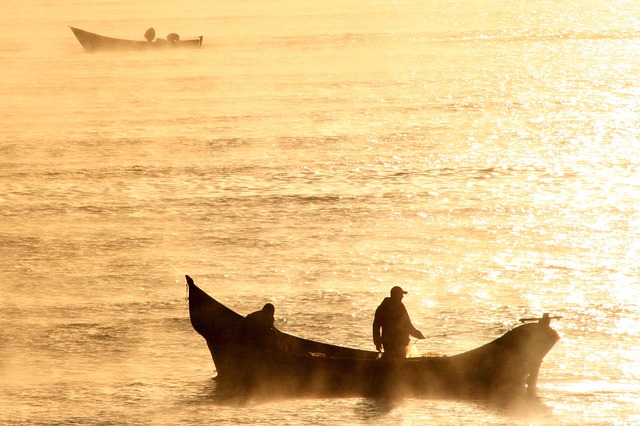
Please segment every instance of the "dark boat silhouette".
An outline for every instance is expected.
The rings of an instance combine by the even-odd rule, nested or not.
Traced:
[[[197,286],[187,275],[190,319],[195,330],[205,338],[217,371],[218,388],[227,393],[296,396],[410,396],[432,398],[454,398],[496,401],[525,400],[535,399],[537,379],[542,360],[560,337],[549,325],[551,319],[547,314],[536,321],[518,326],[495,340],[473,350],[452,356],[426,356],[393,361],[387,360],[375,351],[362,350],[322,343],[293,336],[281,331],[277,332],[277,349],[258,353],[252,352],[239,336],[240,325],[244,317],[212,298]]]
[[[159,39],[143,41],[113,38],[100,35],[79,29],[74,27],[70,27],[76,37],[82,46],[88,51],[113,50],[143,50],[160,49],[183,48],[201,48],[203,36],[182,40],[174,34],[170,34],[167,39]]]

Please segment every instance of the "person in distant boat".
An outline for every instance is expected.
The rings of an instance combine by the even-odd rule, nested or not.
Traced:
[[[373,341],[377,350],[381,352],[384,350],[385,356],[395,358],[406,358],[407,347],[410,341],[410,335],[420,339],[425,339],[424,335],[412,325],[409,315],[402,301],[404,294],[408,294],[401,287],[395,286],[390,290],[390,297],[385,298],[376,310],[373,323]]]
[[[155,29],[152,27],[150,27],[145,33],[144,35],[147,42],[152,43],[155,38],[156,32],[155,34]]]
[[[175,44],[179,42],[180,40],[180,38],[178,34],[176,33],[171,33],[167,35],[167,41],[171,44]]]
[[[261,310],[248,314],[243,320],[240,326],[240,335],[247,348],[255,353],[267,351],[272,351],[277,349],[277,332],[274,326],[274,318],[275,308],[273,304],[267,302]]]

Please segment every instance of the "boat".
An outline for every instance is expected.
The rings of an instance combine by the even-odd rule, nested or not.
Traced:
[[[244,317],[211,297],[196,285],[193,279],[186,275],[190,318],[193,328],[205,339],[216,369],[217,389],[228,395],[337,396],[385,397],[390,396],[430,398],[467,399],[507,402],[518,398],[522,400],[538,400],[536,393],[538,375],[542,360],[559,339],[557,332],[550,327],[551,318],[547,313],[540,318],[526,320],[500,337],[478,348],[452,356],[424,356],[400,359],[387,359],[378,352],[339,346],[310,340],[277,331],[277,349],[257,353],[249,348],[240,337],[239,331]]]
[[[100,35],[93,33],[74,27],[70,28],[84,49],[88,51],[115,50],[145,50],[162,49],[185,48],[198,48],[202,46],[203,37],[201,36],[182,40],[174,33],[168,35],[166,39],[156,38],[154,41],[155,31],[153,31],[153,37],[149,37],[146,41],[119,39]],[[145,36],[149,33],[150,29]]]

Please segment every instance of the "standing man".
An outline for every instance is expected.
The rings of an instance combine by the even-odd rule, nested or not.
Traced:
[[[413,326],[402,300],[407,292],[398,286],[394,286],[390,292],[390,297],[386,297],[375,311],[375,315],[373,323],[373,341],[378,351],[384,350],[386,356],[394,358],[405,358],[408,345],[410,341],[409,335],[421,339],[425,338],[422,333]]]

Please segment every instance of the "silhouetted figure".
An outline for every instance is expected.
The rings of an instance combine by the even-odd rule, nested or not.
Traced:
[[[167,40],[170,44],[174,44],[178,42],[180,39],[179,35],[176,33],[171,33],[167,35]]]
[[[385,298],[376,310],[373,325],[373,341],[378,351],[384,350],[385,357],[400,358],[405,358],[408,345],[410,341],[410,335],[420,339],[424,339],[423,334],[413,326],[405,306],[402,302],[403,296],[408,293],[398,286],[394,286],[390,292],[390,297]]]
[[[152,43],[155,38],[155,29],[152,27],[150,27],[145,33],[144,35],[147,42]]]
[[[240,326],[240,335],[247,348],[254,353],[260,353],[266,351],[272,351],[277,349],[277,341],[276,330],[274,327],[274,315],[275,309],[273,304],[267,302],[260,311],[253,312],[245,317]]]

